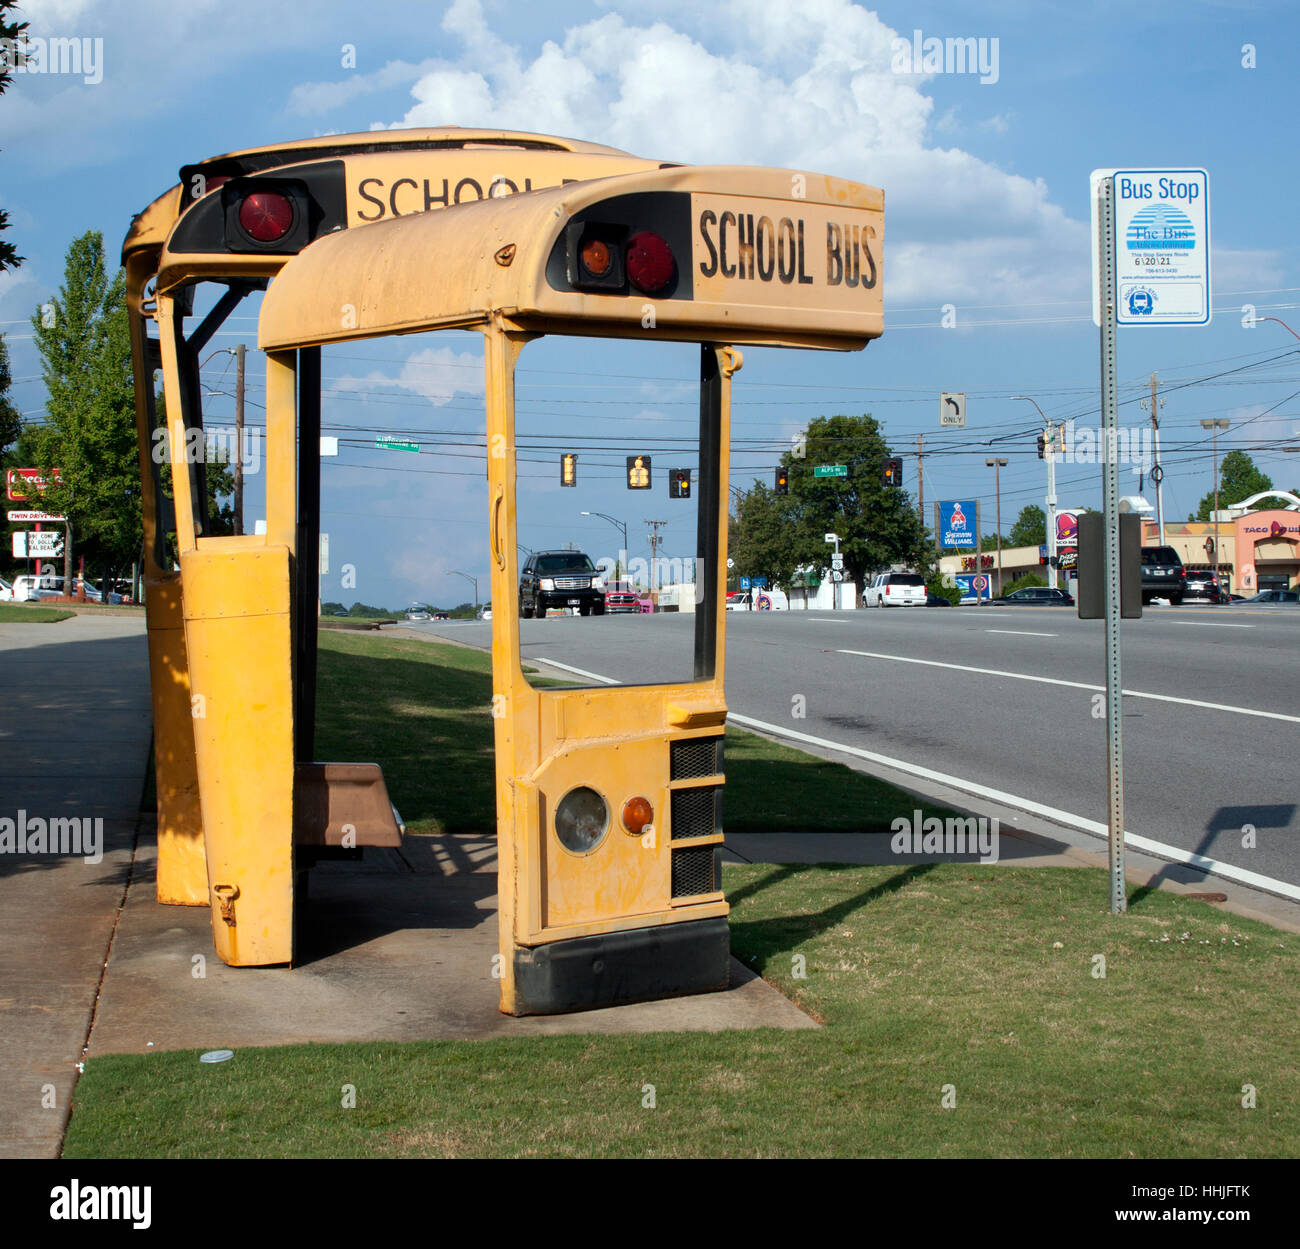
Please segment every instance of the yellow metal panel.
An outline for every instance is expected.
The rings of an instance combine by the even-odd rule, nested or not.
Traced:
[[[523,331],[597,334],[857,349],[883,331],[880,272],[884,224],[882,191],[819,175],[742,167],[682,167],[630,174],[385,221],[321,239],[288,264],[265,298],[259,330],[261,347],[271,349],[485,322],[502,313]],[[678,269],[688,264],[696,287],[694,299],[554,289],[547,277],[547,261],[568,220],[608,199],[647,192],[677,192],[690,200],[691,256],[677,256]],[[741,219],[752,234],[748,253],[742,253]],[[436,275],[438,297],[429,295]]]
[[[296,355],[292,352],[267,355],[266,472],[267,543],[283,545],[292,552],[296,548],[297,521]]]
[[[265,965],[293,961],[293,750],[289,554],[285,546],[265,546],[251,542],[244,553],[189,550],[181,558],[185,595],[186,635],[193,695],[199,700],[193,722],[203,815],[214,942],[222,960],[233,965]]]

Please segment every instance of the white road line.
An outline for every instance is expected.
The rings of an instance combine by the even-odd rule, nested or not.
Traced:
[[[841,649],[838,653],[935,667],[1085,690],[1092,692],[1104,692],[1105,686],[1033,675],[916,658],[853,650]],[[1243,707],[1239,707],[1128,689],[1123,689],[1124,696],[1196,707],[1225,712],[1300,724],[1300,716]]]
[[[991,633],[1022,636],[1051,637],[1059,636],[1054,633],[1008,630],[990,629],[986,629],[985,633]]]
[[[1105,824],[1004,791],[912,763],[748,717],[729,711],[728,722],[766,732],[775,736],[846,754],[914,776],[933,781],[1034,814],[1103,839],[1109,835]],[[1294,900],[1300,900],[1300,887],[1126,831],[1124,835],[1125,845],[1228,879]],[[535,661],[609,685],[619,684],[612,679],[552,660],[538,657]]]
[[[1109,838],[1107,825],[1003,791],[925,767],[729,712],[728,722],[753,728],[781,737],[844,753],[918,777],[939,782],[978,796],[991,799],[1104,839]],[[1300,886],[1256,873],[1173,846],[1134,834],[1126,830],[1124,834],[1125,845],[1231,880],[1296,900],[1300,900]]]
[[[1182,620],[1169,622],[1177,625],[1197,627],[1240,628],[1250,629],[1256,627],[1254,624],[1233,624],[1217,622],[1187,621]]]

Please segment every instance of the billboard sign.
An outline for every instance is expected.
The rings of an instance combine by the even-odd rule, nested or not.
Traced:
[[[957,501],[940,501],[939,508],[940,545],[946,548],[977,550],[976,518],[977,500]]]
[[[44,492],[51,483],[38,468],[10,468],[5,471],[7,498],[12,501],[26,501]],[[61,484],[60,470],[53,470],[53,483]]]

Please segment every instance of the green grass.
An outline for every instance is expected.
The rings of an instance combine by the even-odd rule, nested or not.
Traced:
[[[509,1038],[489,1041],[289,1047],[241,1050],[227,1065],[200,1066],[196,1051],[92,1058],[78,1084],[64,1156],[177,1157],[597,1156],[1222,1157],[1294,1156],[1300,1149],[1300,1057],[1293,1022],[1300,1009],[1300,938],[1171,893],[1133,889],[1127,916],[1109,915],[1104,871],[940,865],[865,867],[745,864],[725,866],[733,952],[825,1025],[817,1030]],[[489,657],[472,649],[363,635],[321,637],[318,757],[380,760],[397,804],[419,827],[487,829],[492,793]],[[728,740],[728,810],[771,811],[770,770],[805,766],[826,811],[875,792],[852,788],[867,779],[744,733]],[[356,1107],[341,1107],[343,1085],[356,1086]],[[1242,1108],[1243,1085],[1255,1086],[1257,1107]],[[655,1108],[643,1107],[646,1085],[654,1085]],[[941,1105],[948,1085],[957,1104]]]
[[[340,631],[319,635],[316,758],[381,762],[390,796],[412,832],[492,832],[495,827],[494,747],[491,716],[491,663],[489,654],[463,646]],[[884,782],[751,733],[727,729],[724,825],[729,831],[886,831],[895,815],[911,816],[918,807],[928,814],[950,814]],[[535,686],[560,683],[533,677]]]
[[[820,1030],[514,1038],[490,1041],[290,1047],[241,1051],[227,1064],[206,1068],[192,1051],[91,1059],[78,1085],[64,1156],[592,1156],[1227,1157],[1294,1156],[1300,1148],[1300,1074],[1292,1024],[1300,1005],[1300,939],[1171,894],[1134,895],[1130,914],[1118,919],[1105,912],[1105,873],[1087,869],[1007,869],[958,866],[865,867],[728,865],[733,951],[826,1023]],[[1243,1084],[1257,1088],[1256,1108],[1241,1107]],[[356,1087],[356,1109],[340,1106],[344,1084]],[[1107,959],[1104,980],[1091,974],[1098,953]],[[646,1084],[654,1085],[656,1107],[642,1107]],[[949,1084],[957,1105],[940,1105]]]
[[[70,611],[44,607],[34,604],[3,602],[0,606],[0,622],[45,623],[53,623],[67,619],[76,614]]]

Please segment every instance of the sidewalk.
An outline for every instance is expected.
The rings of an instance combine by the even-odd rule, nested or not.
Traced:
[[[137,817],[150,751],[151,717],[144,619],[77,617],[53,624],[0,624],[0,675],[7,711],[0,729],[0,819],[30,821],[67,817],[103,821],[102,860],[95,864],[73,855],[0,853],[0,913],[4,918],[4,940],[0,944],[0,1019],[6,1055],[4,1080],[0,1084],[0,1157],[57,1155],[69,1115],[71,1095],[131,863]]]

